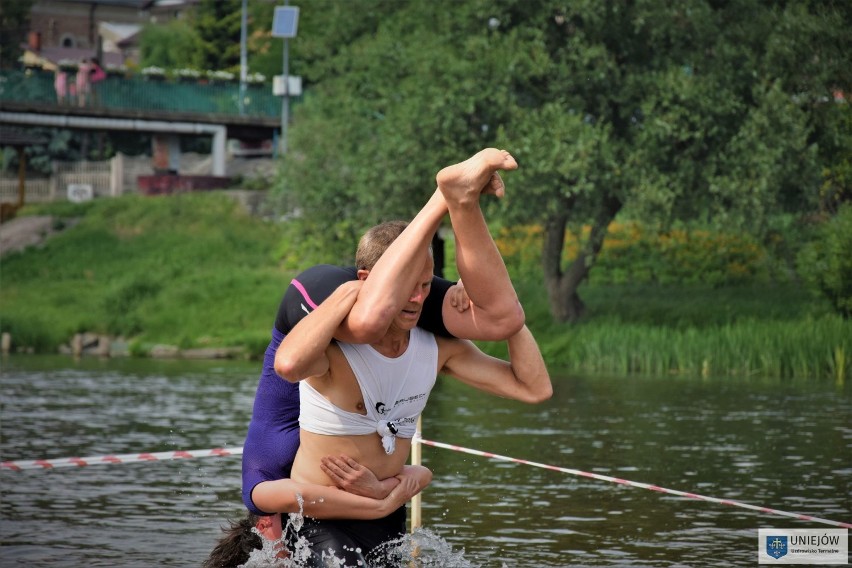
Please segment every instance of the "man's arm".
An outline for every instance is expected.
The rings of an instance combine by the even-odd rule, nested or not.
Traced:
[[[447,356],[441,371],[477,389],[496,395],[529,403],[539,403],[552,397],[552,386],[549,374],[537,344],[530,331],[524,326],[521,330],[507,340],[509,351],[509,362],[485,354],[469,341],[438,338],[439,347]]]
[[[442,309],[445,327],[455,336],[481,340],[501,340],[510,337],[524,325],[524,316],[501,256],[489,232],[479,205],[480,194],[487,193],[503,196],[504,185],[497,171],[517,169],[517,163],[508,152],[489,147],[461,163],[442,169],[436,177],[438,189],[402,233],[390,246],[371,272],[345,324],[362,342],[373,343],[383,336],[392,320],[404,305],[412,288],[416,284],[418,264],[421,252],[428,247],[444,216],[449,213],[456,239],[456,253],[458,269],[472,303],[471,309],[460,312],[453,307],[449,297],[445,297]]]
[[[421,466],[406,466],[402,474],[395,476],[396,484],[383,499],[375,499],[356,495],[333,487],[295,482],[289,479],[283,479],[263,482],[257,485],[252,492],[252,500],[259,509],[268,513],[300,513],[319,519],[353,519],[366,520],[382,518],[393,512],[425,488],[431,481],[432,475],[430,470]]]
[[[387,249],[370,272],[345,324],[355,334],[366,343],[374,343],[383,337],[393,319],[404,306],[420,275],[424,253],[447,210],[446,202],[440,192],[436,191],[427,203]]]
[[[453,336],[481,340],[504,340],[523,326],[524,316],[501,257],[489,233],[479,206],[480,193],[503,195],[504,188],[502,180],[496,171],[500,169],[514,169],[518,166],[509,153],[491,148],[482,151],[464,162],[442,169],[436,178],[439,187],[401,235],[391,245],[375,266],[351,310],[351,314],[343,320],[334,335],[336,339],[351,343],[373,343],[382,338],[393,318],[403,306],[416,281],[420,253],[429,245],[444,216],[449,213],[455,231],[459,273],[467,285],[465,292],[471,297],[472,309],[460,311],[456,308],[450,295],[442,296],[441,313],[444,326]],[[304,283],[306,289],[298,290],[291,285],[287,292],[288,318],[294,322],[324,298],[323,287],[327,290],[330,286],[311,281]],[[326,266],[325,277],[340,282],[345,277]],[[303,311],[297,296],[301,296],[309,305]],[[290,331],[277,324],[284,334]],[[308,294],[317,296],[312,303]]]

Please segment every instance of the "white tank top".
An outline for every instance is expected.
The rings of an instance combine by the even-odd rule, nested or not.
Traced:
[[[415,432],[417,419],[425,406],[437,378],[438,347],[433,334],[416,327],[410,331],[409,344],[403,354],[395,358],[386,357],[368,345],[358,345],[338,342],[358,382],[367,412],[365,415],[340,409],[329,401],[305,381],[300,381],[300,427],[311,433],[330,435],[364,435],[376,432],[381,436],[385,452],[391,455],[395,448],[395,437],[412,438]]]

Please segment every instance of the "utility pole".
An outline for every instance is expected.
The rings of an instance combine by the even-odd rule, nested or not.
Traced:
[[[244,103],[246,94],[247,72],[247,0],[242,0],[241,17],[241,43],[240,66],[240,78],[239,99],[238,106],[240,115],[244,115]]]
[[[289,58],[289,39],[296,37],[297,32],[299,11],[298,7],[289,7],[289,0],[285,0],[284,7],[276,7],[274,14],[272,36],[283,38],[283,82],[281,121],[281,135],[278,149],[281,154],[285,154],[287,150],[287,131],[289,119],[289,99],[290,95]]]

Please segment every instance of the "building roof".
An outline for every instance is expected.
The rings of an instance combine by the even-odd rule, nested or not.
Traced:
[[[117,46],[126,46],[134,44],[138,35],[142,29],[142,26],[138,24],[129,24],[110,22],[99,22],[99,35],[106,40],[111,42]]]
[[[96,57],[97,53],[95,48],[46,47],[37,52],[23,44],[24,53],[21,60],[24,65],[30,67],[39,67],[49,70],[54,70],[62,63],[78,64],[89,58]],[[125,63],[120,53],[104,52],[100,63],[103,68],[118,67]]]

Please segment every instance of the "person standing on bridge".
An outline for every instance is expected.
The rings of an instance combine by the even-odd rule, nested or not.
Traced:
[[[62,67],[58,65],[55,70],[54,86],[58,104],[64,105],[68,99],[68,73]]]
[[[106,74],[99,61],[97,58],[91,58],[90,63],[89,77],[91,101],[93,105],[98,105],[101,103],[100,96],[100,92],[99,84],[106,79]]]
[[[79,65],[75,80],[78,106],[82,107],[87,106],[91,90],[90,76],[92,68],[88,58],[85,58]]]

